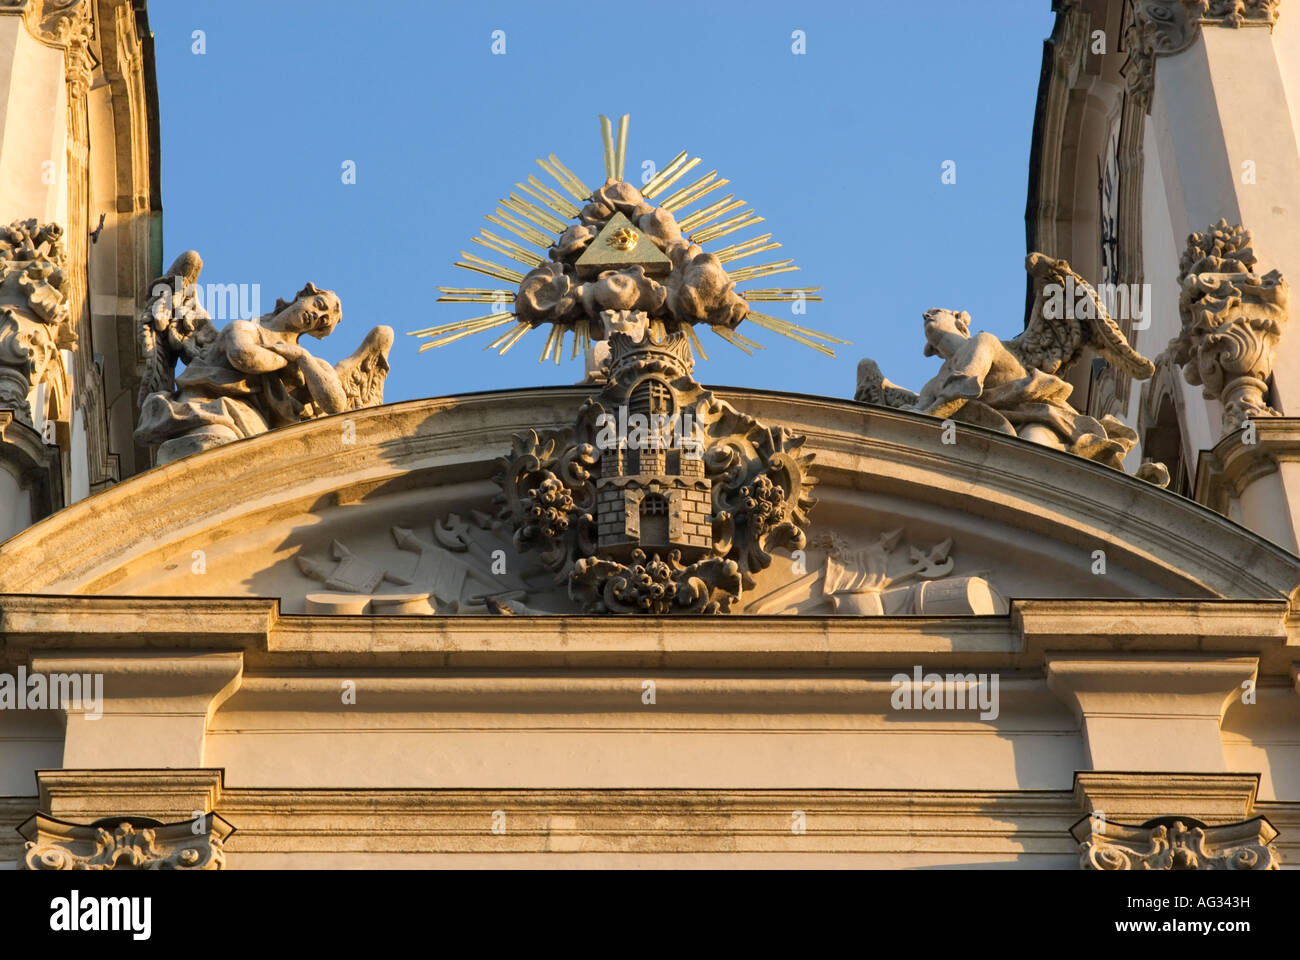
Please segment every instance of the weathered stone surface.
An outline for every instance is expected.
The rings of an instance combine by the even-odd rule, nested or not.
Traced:
[[[152,297],[140,320],[141,343],[147,357],[147,373],[141,388],[142,406],[136,440],[146,444],[160,444],[156,462],[162,464],[280,426],[381,403],[393,333],[389,326],[374,327],[354,354],[334,367],[310,354],[299,342],[302,335],[324,339],[341,320],[341,306],[336,295],[308,283],[291,302],[278,301],[274,312],[257,321],[233,320],[218,331],[192,293],[202,262],[192,250],[178,259],[166,276],[154,282]],[[177,362],[185,362],[184,372],[174,377]]]

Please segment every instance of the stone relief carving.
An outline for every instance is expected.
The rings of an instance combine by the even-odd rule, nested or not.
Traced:
[[[1205,398],[1219,400],[1223,406],[1222,429],[1225,434],[1238,430],[1248,419],[1280,415],[1267,404],[1268,379],[1272,372],[1275,349],[1289,315],[1289,284],[1276,269],[1261,276],[1254,272],[1256,257],[1251,247],[1251,234],[1240,225],[1230,226],[1222,219],[1203,233],[1191,233],[1180,263],[1180,311],[1182,331],[1170,341],[1168,350],[1173,362],[1182,367],[1187,383],[1202,386]]]
[[[28,402],[32,387],[45,383],[49,397],[42,417],[51,413],[54,420],[67,404],[70,387],[61,352],[77,343],[67,299],[66,258],[62,243],[63,230],[56,224],[43,224],[32,218],[0,227],[0,407],[12,409],[17,419],[32,427],[34,414]]]
[[[69,823],[39,813],[19,829],[27,841],[24,862],[28,870],[218,870],[225,867],[224,841],[234,831],[230,824],[218,815],[209,813],[202,824],[192,821],[166,824],[147,818],[110,818],[86,825]],[[194,831],[196,824],[204,829],[198,835]]]
[[[1280,868],[1280,859],[1272,842],[1278,832],[1262,817],[1213,827],[1187,817],[1161,817],[1136,826],[1104,821],[1094,816],[1078,822],[1071,831],[1080,846],[1080,867],[1089,870],[1274,870]]]
[[[511,544],[512,533],[505,525],[480,511],[473,511],[467,521],[454,512],[434,522],[427,537],[411,527],[394,526],[390,528],[395,551],[373,560],[358,555],[338,540],[332,540],[324,557],[315,551],[300,553],[295,559],[301,572],[337,593],[306,595],[307,612],[405,615],[441,613],[462,614],[497,612],[502,609],[523,613],[532,588],[525,564],[521,563]],[[385,583],[419,592],[395,592],[384,587]]]
[[[290,303],[279,299],[273,312],[255,321],[235,319],[217,330],[197,297],[195,284],[203,264],[197,253],[190,251],[178,258],[166,275],[151,284],[151,296],[139,319],[139,338],[147,364],[141,388],[141,417],[135,436],[141,444],[159,444],[158,464],[292,423],[381,403],[394,331],[385,325],[373,328],[355,352],[335,366],[311,355],[299,342],[302,335],[324,339],[341,321],[341,306],[335,293],[307,284]],[[184,362],[184,371],[175,376],[176,365]]]
[[[984,331],[971,334],[969,314],[934,308],[924,315],[925,355],[940,355],[945,363],[918,394],[885,380],[874,360],[864,359],[859,366],[855,399],[981,426],[1048,445],[1121,470],[1124,458],[1137,443],[1137,433],[1111,414],[1098,419],[1080,413],[1068,402],[1073,386],[1055,374],[1077,361],[1089,347],[1136,379],[1149,379],[1155,366],[1131,347],[1092,287],[1065,262],[1036,253],[1027,256],[1026,267],[1036,284],[1033,313],[1025,332],[1006,342]],[[1136,475],[1164,486],[1169,473],[1159,464],[1145,464]]]
[[[1264,26],[1271,30],[1278,17],[1280,0],[1133,0],[1130,20],[1124,33],[1130,59],[1125,70],[1127,91],[1139,100],[1145,110],[1149,109],[1154,82],[1156,57],[1179,53],[1191,46],[1203,25],[1216,25],[1229,28]]]
[[[985,580],[979,576],[952,577],[955,561],[950,555],[954,545],[950,538],[925,548],[903,543],[902,528],[880,534],[859,546],[837,533],[829,533],[808,539],[808,573],[750,602],[743,612],[751,614],[832,614],[866,616],[981,614],[1006,613],[1007,601]]]
[[[805,439],[782,428],[769,428],[714,397],[692,378],[693,362],[689,339],[682,332],[656,334],[647,326],[639,338],[610,331],[609,380],[598,397],[587,401],[579,411],[573,442],[563,446],[556,437],[516,436],[513,452],[501,461],[499,517],[515,530],[514,545],[520,553],[535,552],[584,613],[729,613],[745,591],[754,587],[754,575],[770,566],[774,548],[803,548],[815,482],[808,472],[812,457],[801,450]],[[638,438],[635,414],[653,427]],[[607,326],[627,318],[604,316]]]

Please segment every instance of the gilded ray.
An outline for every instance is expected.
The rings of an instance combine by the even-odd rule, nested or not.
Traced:
[[[654,193],[656,194],[672,185],[701,162],[701,158],[692,158],[663,180]],[[642,195],[648,198],[653,195],[648,195],[642,189]]]
[[[816,340],[848,345],[848,341],[774,317],[751,310],[747,318],[759,326],[798,342],[828,356],[835,357],[834,351]]]
[[[465,324],[459,329],[454,329],[450,331],[439,331],[439,335],[431,332],[437,328],[431,328],[427,331],[416,331],[410,334],[417,336],[439,336],[420,347],[418,353],[454,342],[465,337],[492,329],[516,321],[513,313],[498,313],[474,320]]]
[[[511,192],[508,199],[502,199],[500,203],[553,234],[558,235],[567,227],[567,223]]]
[[[504,255],[531,268],[535,268],[545,262],[544,258],[513,243],[498,237],[486,230],[482,230],[482,238],[471,238],[472,241]]]
[[[496,321],[503,317],[514,317],[513,312],[499,311],[492,314],[454,321],[436,326],[408,332],[412,336],[436,336],[469,327],[474,327],[490,321]]]
[[[813,301],[820,302],[824,299],[816,293],[823,288],[765,288],[737,291],[739,295],[751,302],[772,301],[790,302],[803,301]]]
[[[602,114],[599,118],[600,122],[603,150],[604,164],[606,179],[617,179],[615,175],[615,162],[614,147],[611,123],[608,117]]]
[[[496,348],[500,346],[513,337],[521,336],[530,329],[530,325],[526,322],[520,321],[516,326],[507,331],[485,346],[484,350]]]
[[[701,342],[692,324],[682,324],[681,327],[685,332],[692,344],[693,349],[703,360],[708,361],[709,358],[703,347]]]
[[[758,253],[780,248],[781,244],[777,242],[769,242],[772,234],[768,233],[737,244],[722,248],[714,253],[722,264],[753,255]]]
[[[676,211],[696,202],[714,190],[722,187],[730,183],[729,179],[722,178],[714,180],[717,172],[713,170],[710,174],[675,192],[663,201],[660,206],[670,211]]]
[[[537,163],[557,181],[574,200],[580,203],[585,203],[590,197],[592,191],[559,161],[554,154],[550,154],[547,160],[537,159]]]
[[[763,217],[753,215],[753,211],[746,212],[730,220],[704,228],[692,234],[689,238],[693,243],[703,244],[765,221]]]
[[[505,341],[499,351],[499,356],[504,356],[511,349],[532,329],[531,325],[524,324]]]
[[[458,261],[453,265],[461,268],[471,270],[501,280],[518,284],[522,281],[523,277],[522,273],[474,256],[465,251],[461,251],[464,262]]]
[[[678,221],[678,225],[684,234],[723,214],[742,207],[746,201],[734,199],[734,194],[728,194],[719,200]]]
[[[523,239],[545,250],[553,244],[554,238],[542,233],[531,225],[510,215],[505,211],[498,207],[495,215],[491,214],[485,215],[485,219],[514,233]]]
[[[440,286],[436,288],[442,295],[435,302],[482,303],[506,303],[515,301],[517,294],[516,290],[483,288],[454,288]]]
[[[759,278],[786,272],[798,271],[798,267],[794,265],[793,258],[769,263],[741,268],[734,271],[729,271],[728,275],[733,281],[740,283]]]
[[[735,346],[747,355],[752,356],[752,351],[738,342],[733,331],[723,327],[715,326],[711,326],[712,331],[718,336]]]
[[[568,228],[591,198],[592,190],[552,153],[536,162],[551,180],[530,174],[485,219],[502,233],[484,228],[471,241],[532,270],[548,263],[558,235]],[[577,311],[547,322],[522,320],[503,306],[517,302],[517,290],[486,287],[439,287],[438,302],[491,304],[498,312],[414,331],[412,335],[429,338],[420,351],[492,330],[490,342],[484,347],[504,355],[533,329],[549,328],[538,361],[562,362],[567,336],[573,336],[567,353],[574,360],[594,343],[591,322]],[[732,193],[709,201],[731,182],[712,170],[671,191],[702,161],[682,150],[640,189],[647,200],[663,196],[657,206],[672,213],[683,235],[696,244],[707,244],[765,221]],[[768,287],[737,291],[735,285],[799,269],[791,258],[729,270],[727,289],[751,304],[822,301],[821,287]],[[629,116],[621,116],[616,126],[607,115],[599,116],[606,178],[621,182],[626,173]],[[849,342],[751,309],[746,316],[753,324],[832,357],[829,345]],[[640,240],[638,231],[620,214],[621,222],[606,221],[575,267],[578,279],[585,277],[579,265],[595,251],[602,252],[601,238],[609,235],[604,246],[623,251]],[[648,318],[648,336],[662,342],[670,329],[687,337],[695,355],[709,360],[695,326],[659,312]],[[523,282],[524,272],[462,251],[455,265],[515,286]],[[714,255],[724,264],[781,248],[769,232],[720,248]],[[736,329],[709,325],[715,334],[749,355],[766,347]],[[603,253],[588,268],[617,261]],[[665,257],[663,273],[672,270]]]
[[[620,118],[617,133],[615,155],[615,178],[621,182],[624,178],[627,134],[630,115],[625,114]]]
[[[539,200],[546,206],[560,216],[567,219],[571,219],[577,216],[578,210],[569,200],[551,188],[542,183],[536,176],[530,175],[527,179],[527,183],[515,183],[518,188]]]
[[[688,157],[688,152],[683,150],[668,164],[643,185],[641,192],[644,197],[651,198],[655,196],[662,190],[664,182]]]

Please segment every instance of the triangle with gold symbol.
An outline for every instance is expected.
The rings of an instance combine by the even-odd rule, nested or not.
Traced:
[[[623,213],[619,212],[613,215],[574,264],[580,276],[591,278],[606,270],[617,270],[633,266],[643,266],[647,275],[658,276],[671,272],[671,262],[644,232],[636,228]]]

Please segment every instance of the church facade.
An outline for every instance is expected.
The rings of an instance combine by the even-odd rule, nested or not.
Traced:
[[[694,361],[719,338],[740,349],[773,334],[824,353],[845,343],[789,319],[783,304],[818,299],[814,288],[754,286],[792,263],[754,259],[778,245],[684,153],[639,187],[622,177],[629,123],[602,120],[604,179],[588,184],[553,154],[490,215],[461,286],[441,287],[449,322],[413,333],[450,352],[478,336],[503,353],[532,333],[545,359],[586,356],[582,384],[383,403],[394,330],[378,326],[334,366],[309,351],[339,323],[339,298],[309,283],[257,321],[215,322],[199,294],[200,255],[162,262],[156,84],[145,0],[15,0],[1,5],[0,267],[0,866],[24,869],[458,867],[1049,867],[1065,869],[1284,869],[1300,863],[1300,555],[1300,441],[1300,339],[1289,327],[1289,277],[1300,276],[1300,248],[1286,198],[1300,195],[1300,13],[1275,0],[1060,0],[1045,51],[1029,169],[1025,333],[1000,341],[959,310],[933,309],[917,322],[917,345],[941,360],[933,380],[909,390],[867,358],[839,397],[703,386]],[[469,303],[492,312],[452,320]]]

